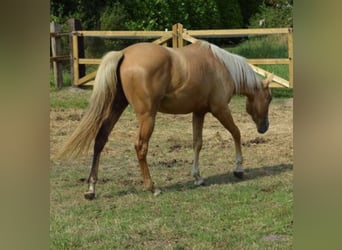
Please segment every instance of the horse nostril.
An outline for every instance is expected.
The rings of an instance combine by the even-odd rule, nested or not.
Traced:
[[[257,131],[262,134],[266,132],[268,129],[269,125],[269,121],[267,120],[266,120],[261,124],[262,125],[258,127]]]
[[[261,134],[265,133],[267,130],[267,128],[266,130],[263,126],[262,128],[258,128],[258,132]]]

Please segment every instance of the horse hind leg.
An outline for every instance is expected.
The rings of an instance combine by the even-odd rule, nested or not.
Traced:
[[[104,147],[108,140],[109,135],[118,120],[128,104],[127,100],[124,99],[120,100],[122,98],[115,98],[113,105],[113,109],[110,115],[104,122],[100,128],[98,133],[95,139],[94,147],[94,151],[91,169],[88,180],[88,191],[84,193],[84,197],[89,200],[95,199],[95,186],[97,182],[98,178],[98,174],[100,155]]]
[[[150,191],[155,195],[157,195],[161,192],[159,189],[155,189],[154,184],[151,178],[147,161],[148,146],[150,138],[153,132],[155,121],[155,113],[147,112],[143,114],[138,114],[139,126],[139,130],[137,138],[135,142],[135,148],[144,184],[145,188]]]
[[[191,172],[193,177],[195,178],[195,185],[204,185],[204,181],[202,177],[200,176],[199,165],[199,156],[202,146],[202,136],[203,126],[205,114],[200,113],[200,114],[197,113],[193,113],[192,126],[193,124],[193,140],[194,160],[192,170]]]

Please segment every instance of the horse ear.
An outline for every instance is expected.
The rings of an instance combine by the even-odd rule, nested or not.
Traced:
[[[275,76],[271,73],[272,74],[268,74],[266,78],[266,79],[263,80],[263,84],[264,88],[268,88],[270,83],[271,83],[274,77]]]

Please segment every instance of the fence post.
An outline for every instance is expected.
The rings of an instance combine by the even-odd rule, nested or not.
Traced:
[[[293,32],[292,28],[289,28],[288,37],[288,56],[290,61],[289,64],[289,87],[292,88],[293,88],[293,78],[294,80],[293,74],[294,70],[293,57]]]
[[[63,71],[62,73],[63,68],[62,63],[59,61],[54,60],[53,63],[54,80],[55,86],[60,89],[63,85]],[[60,37],[53,34],[51,38],[51,49],[52,55],[53,57],[57,57],[61,55],[62,48],[61,47],[61,39]],[[55,22],[51,22],[50,25],[50,32],[52,33],[56,33],[61,32],[61,26]]]
[[[183,30],[183,25],[181,23],[177,23],[172,26],[173,35],[172,42],[172,47],[175,48],[179,48],[183,47],[183,36],[182,38]]]
[[[183,25],[180,23],[176,24],[178,25],[177,30],[178,40],[177,44],[178,42],[178,48],[184,47],[183,46],[183,36],[182,38],[183,30]]]
[[[177,34],[178,36],[177,27],[178,25],[176,24],[175,23],[172,27],[172,46],[173,48],[177,48],[178,47],[178,43]]]
[[[81,22],[79,20],[72,18],[74,19],[69,19],[67,22],[69,27],[70,33],[69,41],[70,47],[70,61],[71,67],[70,71],[71,75],[71,79],[73,79],[73,85],[77,85],[78,81],[78,79],[86,75],[86,69],[84,64],[79,65],[79,58],[83,58],[85,57],[84,48],[84,38],[77,35],[76,31],[78,30],[82,30]]]

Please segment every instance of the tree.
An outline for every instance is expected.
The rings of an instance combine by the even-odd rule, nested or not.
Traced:
[[[243,27],[248,27],[249,25],[249,21],[252,15],[253,15],[258,11],[259,7],[263,2],[263,0],[239,0],[239,3],[243,20]]]
[[[186,11],[188,12],[188,16],[189,28],[196,29],[209,29],[218,28],[220,25],[220,17],[217,5],[215,1],[209,0],[200,0],[198,1],[189,1],[187,2]]]
[[[107,1],[103,0],[94,0],[90,1],[86,0],[52,0],[50,3],[50,17],[51,21],[55,21],[59,23],[64,24],[67,20],[71,18],[75,18],[81,20],[83,28],[89,30],[99,29],[100,24],[99,20],[102,12],[104,8],[108,5]]]
[[[139,1],[131,0],[121,1],[124,7],[127,14],[127,19],[125,23],[127,28],[131,30],[163,30],[168,27],[169,19],[169,6],[167,1],[159,0],[143,0]]]
[[[119,2],[115,2],[115,3],[106,6],[100,18],[100,29],[103,30],[122,30],[126,29],[126,27],[125,23],[127,19],[128,14],[124,8]]]
[[[257,13],[250,18],[250,27],[256,28],[263,27],[269,28],[272,27],[293,27],[293,1],[281,0],[269,0],[261,4]]]
[[[241,28],[243,24],[243,21],[240,6],[238,0],[232,0],[228,1],[224,0],[216,0],[217,5],[220,15],[220,28],[228,29],[231,28]]]

